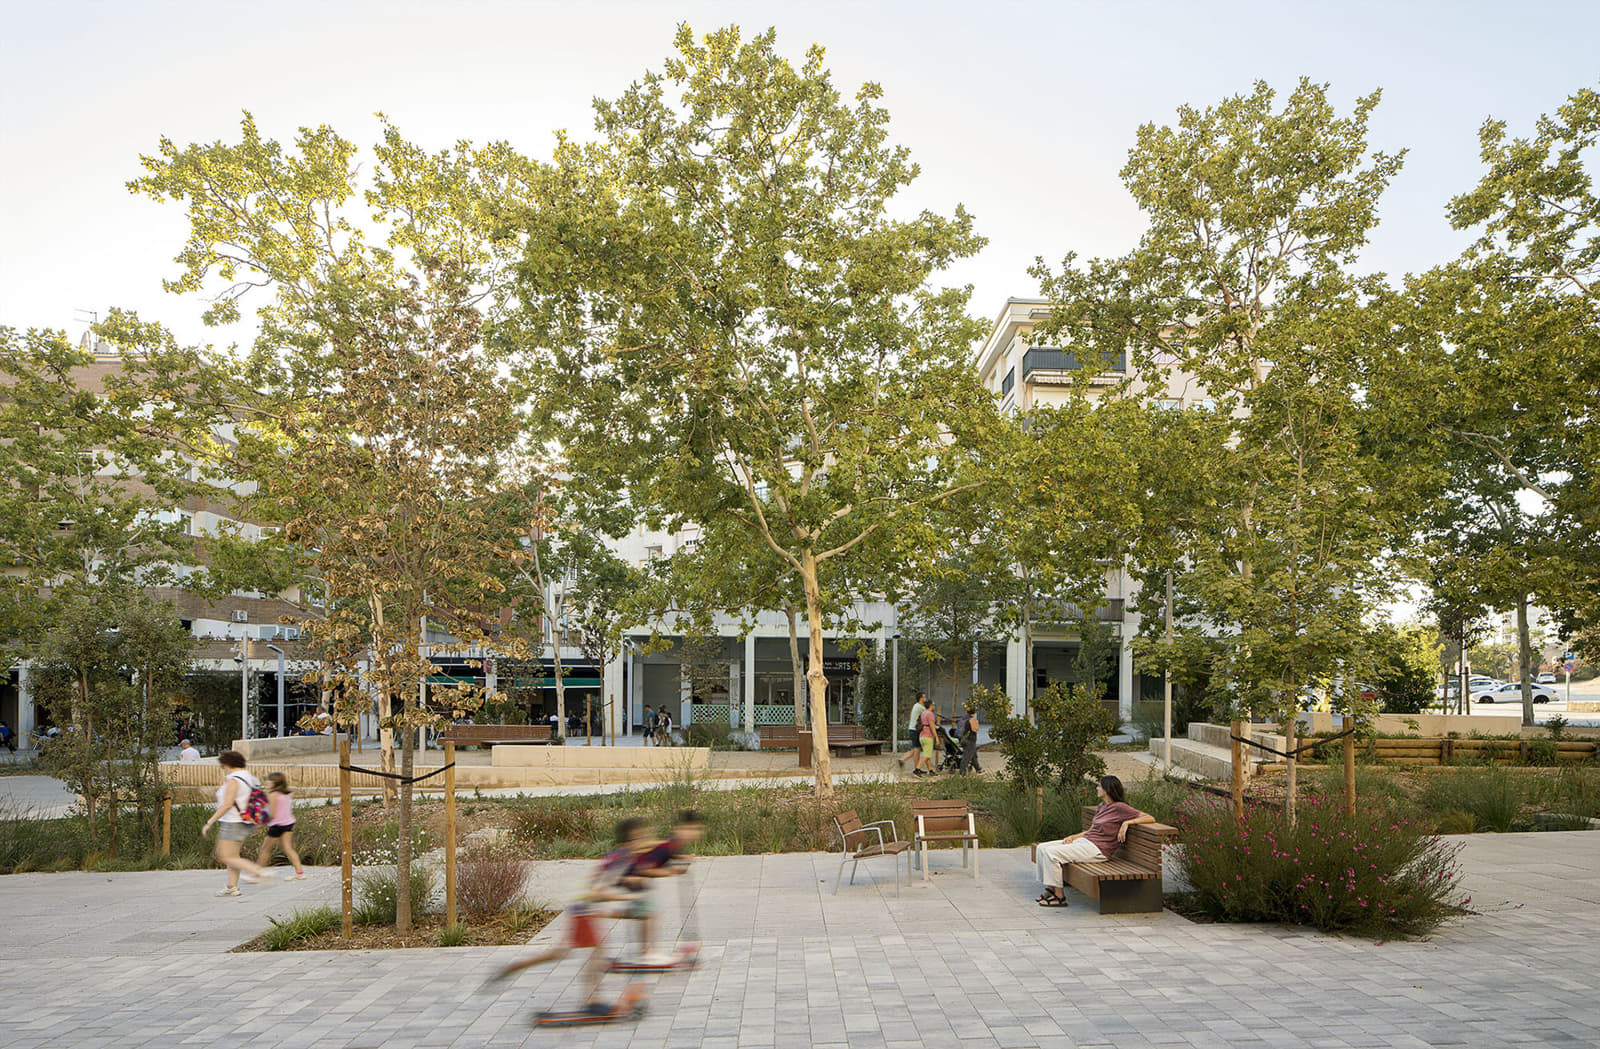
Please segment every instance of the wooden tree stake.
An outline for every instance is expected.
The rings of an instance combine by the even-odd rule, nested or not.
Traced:
[[[346,941],[351,939],[353,932],[353,840],[351,786],[351,774],[348,769],[350,758],[349,741],[342,738],[339,746],[340,770],[341,847],[341,894],[342,938]]]
[[[444,746],[445,778],[445,884],[446,928],[453,927],[457,924],[456,867],[456,803],[454,762],[455,758],[455,742],[446,742]]]
[[[1355,813],[1356,798],[1355,785],[1355,738],[1353,734],[1345,736],[1343,753],[1344,767],[1345,802],[1347,815],[1353,817]],[[1353,716],[1347,715],[1343,717],[1343,728],[1348,734],[1352,731],[1354,724]]]
[[[1244,817],[1245,750],[1241,739],[1245,730],[1244,722],[1236,719],[1231,722],[1232,801],[1235,821],[1242,825]]]

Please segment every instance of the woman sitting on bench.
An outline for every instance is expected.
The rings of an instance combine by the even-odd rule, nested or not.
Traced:
[[[1058,842],[1044,842],[1035,847],[1040,878],[1046,890],[1036,899],[1040,906],[1062,907],[1067,905],[1063,880],[1063,864],[1071,862],[1097,862],[1109,858],[1124,840],[1129,826],[1156,822],[1154,817],[1127,804],[1123,786],[1116,776],[1106,775],[1099,780],[1097,791],[1100,803],[1087,830],[1067,837]]]

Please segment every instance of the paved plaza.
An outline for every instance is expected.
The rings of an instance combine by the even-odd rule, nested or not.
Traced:
[[[1278,927],[1193,924],[1173,914],[1101,917],[1076,893],[1068,910],[1038,909],[1027,850],[985,851],[979,880],[969,878],[952,851],[934,857],[932,881],[893,887],[883,866],[832,895],[837,859],[821,854],[714,858],[701,862],[686,886],[695,903],[689,923],[706,946],[699,969],[653,978],[649,1014],[637,1023],[555,1031],[529,1028],[532,1010],[577,1001],[578,958],[526,972],[508,985],[484,990],[484,977],[527,947],[230,955],[229,949],[296,907],[338,902],[337,871],[319,869],[309,880],[217,900],[221,872],[19,875],[0,879],[0,1045],[12,1049],[119,1046],[444,1047],[544,1045],[732,1049],[736,1046],[991,1047],[1384,1047],[1600,1045],[1600,937],[1600,833],[1545,833],[1464,838],[1461,856],[1477,916],[1461,919],[1425,941],[1376,943]],[[584,863],[534,864],[534,893],[554,900],[582,877]],[[661,888],[668,927],[683,925],[678,883]]]

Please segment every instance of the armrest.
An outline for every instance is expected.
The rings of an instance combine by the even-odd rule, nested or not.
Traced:
[[[862,830],[869,828],[880,828],[885,825],[890,828],[890,840],[894,841],[898,841],[897,828],[892,819],[863,824]],[[883,833],[879,829],[880,841]]]

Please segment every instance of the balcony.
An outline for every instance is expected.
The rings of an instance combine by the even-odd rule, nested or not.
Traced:
[[[1040,346],[1026,349],[1022,364],[1022,380],[1026,382],[1037,373],[1039,382],[1068,381],[1070,373],[1083,370],[1084,365],[1073,352],[1056,347]],[[1109,367],[1092,378],[1092,382],[1116,382],[1126,375],[1126,352],[1122,351],[1109,361]]]

